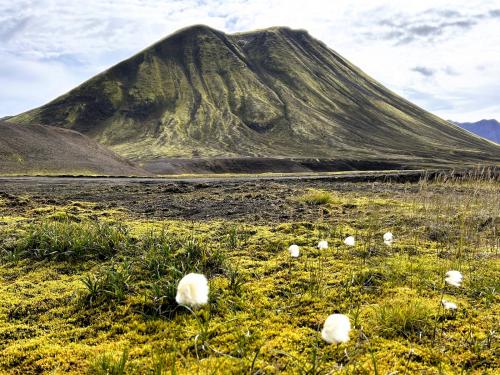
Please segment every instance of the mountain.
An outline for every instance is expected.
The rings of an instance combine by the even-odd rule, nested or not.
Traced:
[[[76,131],[54,127],[39,125],[24,125],[10,124],[0,121],[0,174],[18,174],[35,175],[39,174],[104,175],[148,175],[148,173],[134,166],[128,161]]]
[[[305,31],[279,27],[230,35],[204,26],[192,26],[175,33],[91,79],[64,95],[43,106],[8,119],[9,123],[26,124],[37,123],[73,129],[87,135],[125,157],[161,173],[168,170],[178,160],[206,165],[222,160],[224,165],[239,165],[255,159],[265,164],[267,159],[285,165],[289,159],[316,161],[327,169],[339,160],[349,168],[362,168],[364,164],[399,167],[448,166],[482,163],[500,163],[500,148],[429,113],[393,93]]]
[[[500,124],[497,120],[493,119],[489,120],[484,119],[474,123],[468,122],[464,123],[452,122],[455,124],[468,131],[473,133],[481,137],[500,144]]]

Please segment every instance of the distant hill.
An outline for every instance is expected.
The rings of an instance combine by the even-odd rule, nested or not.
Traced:
[[[160,173],[169,171],[177,160],[182,160],[183,170],[189,170],[191,161],[202,167],[211,164],[210,160],[221,160],[216,167],[238,172],[241,161],[258,160],[263,166],[269,158],[276,169],[287,169],[287,159],[315,159],[327,169],[338,160],[347,165],[390,165],[398,168],[437,166],[473,165],[479,163],[500,164],[500,147],[460,129],[411,103],[390,91],[305,31],[279,27],[230,35],[204,26],[193,26],[175,33],[91,79],[64,95],[43,106],[5,120],[10,123],[27,124],[37,123],[78,130],[130,160],[138,161]]]
[[[455,124],[479,136],[494,142],[500,145],[500,124],[497,120],[493,119],[488,120],[484,119],[474,123],[468,122],[464,123],[452,122]]]
[[[147,172],[136,167],[131,163],[85,136],[75,131],[61,128],[38,125],[23,125],[11,124],[0,121],[0,174],[40,174],[47,175],[56,174],[87,175],[147,175]]]

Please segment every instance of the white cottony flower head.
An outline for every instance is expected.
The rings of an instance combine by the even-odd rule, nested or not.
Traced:
[[[326,320],[322,329],[321,334],[322,338],[328,343],[335,344],[345,343],[345,342],[349,341],[349,335],[351,328],[350,320],[346,315],[340,314],[331,314]]]
[[[388,245],[389,246],[393,244],[394,238],[392,232],[386,232],[383,236],[384,244]]]
[[[462,282],[463,277],[461,273],[460,272],[455,270],[451,270],[446,273],[445,282],[450,285],[457,287],[460,287]]]
[[[319,241],[318,245],[318,249],[323,250],[329,249],[328,248],[328,242],[326,240],[322,240],[320,241]]]
[[[292,244],[288,249],[288,250],[290,253],[291,257],[298,257],[300,253],[300,247],[298,245],[294,244]]]
[[[445,310],[455,310],[457,309],[457,305],[454,303],[446,300],[442,300],[442,304]]]
[[[176,302],[181,305],[184,305],[196,308],[207,303],[208,301],[209,288],[207,279],[204,275],[195,273],[191,273],[184,276],[180,281],[177,288]]]
[[[355,237],[353,236],[348,236],[350,237],[345,238],[344,243],[345,245],[350,246],[354,246],[355,244]]]

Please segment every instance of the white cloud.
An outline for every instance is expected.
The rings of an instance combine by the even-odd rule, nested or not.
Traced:
[[[394,91],[443,117],[461,121],[473,121],[482,118],[500,117],[500,1],[460,0],[427,0],[403,2],[394,0],[374,1],[369,0],[305,1],[279,0],[109,0],[105,2],[97,0],[78,1],[74,0],[0,0],[0,116],[16,113],[44,103],[109,66],[129,56],[182,27],[202,23],[227,32],[243,31],[279,25],[305,29]]]

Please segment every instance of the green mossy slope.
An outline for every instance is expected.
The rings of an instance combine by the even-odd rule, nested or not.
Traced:
[[[418,164],[425,160],[440,164],[489,162],[495,164],[500,163],[500,147],[470,134],[425,111],[394,94],[304,31],[278,28],[228,35],[205,26],[194,26],[179,31],[134,56],[102,73],[46,105],[9,119],[16,123],[38,123],[70,128],[91,136],[127,158],[146,161],[165,158],[190,157],[253,157],[393,160]]]

